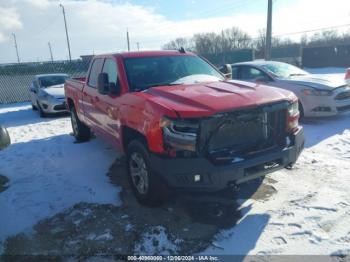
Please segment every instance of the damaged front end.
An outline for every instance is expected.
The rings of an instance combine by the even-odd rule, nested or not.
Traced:
[[[198,142],[199,147],[199,151],[206,155],[207,158],[216,163],[221,163],[242,161],[257,153],[279,147],[284,148],[287,144],[287,123],[289,102],[284,102],[276,104],[267,105],[252,109],[239,110],[218,115],[209,119],[203,119],[201,125],[201,130]]]
[[[237,110],[231,112],[221,113],[211,117],[196,119],[171,119],[164,117],[161,121],[161,125],[163,132],[165,147],[171,156],[195,157],[197,156],[204,157],[217,164],[235,161],[240,161],[257,153],[275,148],[283,148],[288,146],[288,131],[298,126],[297,118],[298,114],[298,108],[294,108],[297,103],[291,103],[286,101],[281,103],[266,105],[259,107],[247,109]],[[292,127],[290,122],[291,117],[293,122]]]
[[[199,119],[175,119],[163,118],[160,123],[163,131],[164,146],[168,156],[160,155],[152,155],[152,167],[158,174],[162,174],[163,178],[171,187],[180,189],[213,192],[245,182],[292,165],[297,159],[304,146],[304,139],[303,130],[298,123],[299,114],[297,101],[291,103],[287,101],[253,108],[237,110]]]

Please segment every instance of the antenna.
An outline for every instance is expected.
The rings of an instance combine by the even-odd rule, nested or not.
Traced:
[[[179,49],[180,54],[181,53],[186,53],[185,49],[182,47]]]

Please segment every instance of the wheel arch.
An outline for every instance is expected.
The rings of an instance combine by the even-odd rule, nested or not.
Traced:
[[[127,126],[123,126],[122,129],[122,144],[123,150],[126,154],[127,150],[127,148],[130,142],[134,140],[138,140],[141,141],[148,149],[148,144],[146,136],[137,130],[133,128],[131,128]]]

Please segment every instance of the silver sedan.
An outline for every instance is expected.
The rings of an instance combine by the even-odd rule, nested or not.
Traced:
[[[36,75],[30,87],[31,98],[32,106],[33,110],[38,110],[41,117],[45,117],[48,114],[60,113],[67,112],[65,101],[64,87],[64,83],[68,76],[67,74],[43,74],[41,75]]]
[[[258,84],[263,84],[289,90],[295,93],[299,99],[299,107],[302,116],[309,117],[320,117],[336,115],[350,110],[350,87],[347,86],[343,76],[319,75],[313,75],[294,66],[285,63],[269,61],[254,61],[250,62],[232,64],[232,79],[255,82]]]

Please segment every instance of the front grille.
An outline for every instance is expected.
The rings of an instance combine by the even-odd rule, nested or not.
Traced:
[[[225,114],[218,118],[204,121],[201,125],[201,139],[202,150],[212,159],[225,161],[229,161],[237,157],[246,157],[255,153],[279,146],[283,148],[286,144],[286,119],[288,103],[278,103],[280,104],[269,105],[248,110],[241,110]]]
[[[350,99],[350,91],[346,91],[348,92],[343,92],[338,94],[335,98],[335,100],[343,100]]]

